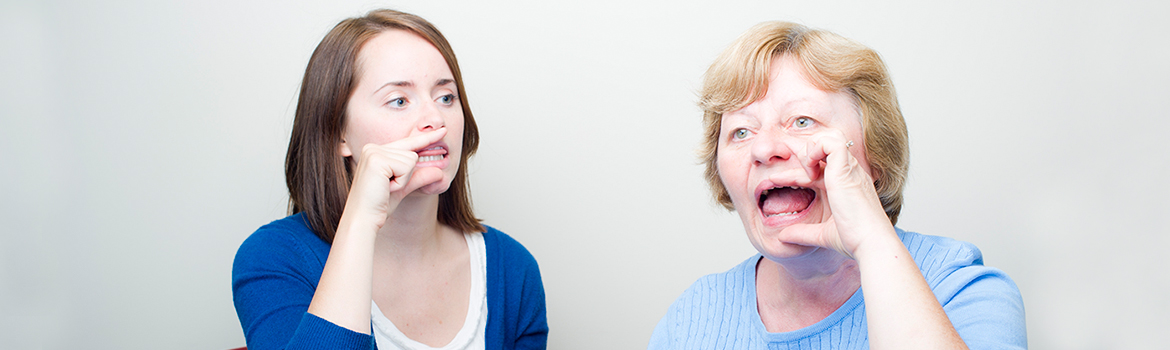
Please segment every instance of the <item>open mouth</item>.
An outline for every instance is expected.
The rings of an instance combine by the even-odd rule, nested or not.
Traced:
[[[816,193],[812,189],[792,186],[785,186],[783,187],[776,187],[765,190],[760,194],[758,201],[758,206],[764,216],[768,218],[775,217],[784,217],[798,214],[808,209],[811,204],[816,197]]]
[[[443,160],[443,159],[447,157],[448,153],[446,146],[440,143],[435,143],[421,150],[417,151],[418,157],[417,163],[423,163]]]

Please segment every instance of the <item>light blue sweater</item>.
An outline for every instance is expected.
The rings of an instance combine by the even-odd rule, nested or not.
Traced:
[[[860,289],[834,313],[815,324],[792,332],[774,333],[767,332],[759,315],[756,302],[755,267],[761,256],[757,254],[727,272],[708,275],[698,280],[676,300],[656,327],[650,341],[650,349],[868,349],[868,336],[864,296]],[[942,237],[923,235],[897,229],[897,233],[910,252],[952,323],[970,349],[1026,349],[1027,345],[1023,302],[1018,289],[1012,280],[999,269],[983,266],[981,252],[972,244]]]

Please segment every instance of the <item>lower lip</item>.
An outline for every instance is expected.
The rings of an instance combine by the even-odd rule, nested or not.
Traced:
[[[765,226],[774,227],[782,227],[794,224],[799,222],[806,218],[813,207],[818,204],[819,197],[813,199],[809,206],[802,211],[792,214],[787,215],[765,216],[762,211],[762,209],[757,206],[757,213],[762,217],[762,221]]]

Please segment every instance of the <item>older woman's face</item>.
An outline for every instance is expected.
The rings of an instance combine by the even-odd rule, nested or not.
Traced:
[[[721,179],[728,192],[752,243],[761,254],[774,261],[798,257],[812,252],[819,248],[782,242],[777,238],[780,231],[793,224],[822,222],[831,217],[823,180],[823,162],[814,168],[815,178],[810,176],[800,162],[806,162],[809,143],[851,140],[854,144],[849,150],[867,172],[873,175],[865,157],[863,134],[859,113],[853,98],[847,93],[821,90],[809,81],[800,63],[790,56],[785,55],[773,60],[768,90],[764,97],[741,109],[723,114],[718,142],[717,165]]]

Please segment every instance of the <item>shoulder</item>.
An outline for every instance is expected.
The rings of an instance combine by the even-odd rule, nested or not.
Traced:
[[[295,269],[304,265],[319,266],[323,267],[329,251],[329,244],[319,238],[309,229],[301,214],[296,214],[273,221],[261,227],[254,232],[240,245],[235,257],[233,267],[233,274],[256,268]]]
[[[973,244],[945,237],[928,235],[896,229],[898,235],[929,282],[931,277],[946,273],[955,269],[971,266],[983,266],[983,259],[981,251]]]
[[[980,250],[973,244],[949,238],[921,234],[898,229],[898,234],[915,260],[928,284],[944,304],[957,293],[964,290],[970,290],[972,286],[987,287],[1002,293],[1018,295],[1018,287],[1002,270],[984,265],[984,258]]]
[[[487,229],[483,234],[485,245],[489,259],[500,259],[510,264],[530,265],[534,267],[537,265],[535,258],[523,245],[507,234],[491,226],[484,225]]]
[[[748,286],[754,285],[754,276],[755,266],[761,257],[757,254],[747,259],[728,270],[720,273],[709,274],[702,277],[692,284],[684,294],[722,294],[731,291],[739,291]]]
[[[943,237],[925,235],[897,230],[900,236],[922,271],[924,277],[955,328],[971,348],[999,348],[1026,349],[1026,326],[1023,301],[1017,285],[1001,270],[984,265],[983,255],[973,244]]]
[[[705,275],[694,282],[678,297],[672,305],[669,313],[676,314],[684,311],[705,314],[723,314],[736,310],[725,310],[725,306],[739,303],[735,302],[748,297],[747,293],[754,293],[755,265],[761,257],[757,254],[724,272]],[[683,319],[696,319],[688,316]]]
[[[744,322],[750,322],[750,316],[755,307],[754,292],[755,265],[761,257],[757,254],[724,272],[705,275],[694,282],[672,303],[667,312],[657,324],[651,337],[649,349],[665,349],[676,348],[698,334],[714,334],[731,329],[745,330]],[[711,320],[722,320],[716,323]]]

